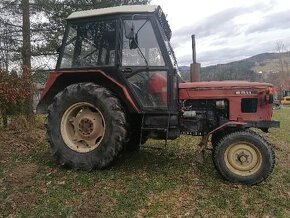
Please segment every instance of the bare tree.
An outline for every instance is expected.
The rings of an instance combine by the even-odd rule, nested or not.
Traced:
[[[276,51],[278,54],[279,63],[277,64],[279,65],[278,67],[280,70],[279,75],[275,76],[279,78],[278,81],[278,89],[282,94],[282,91],[290,89],[290,80],[289,63],[289,49],[288,51],[283,41],[277,41],[276,44]]]
[[[275,50],[277,51],[279,60],[279,66],[281,73],[284,73],[284,59],[283,54],[286,50],[285,44],[281,41],[277,41],[276,43]]]

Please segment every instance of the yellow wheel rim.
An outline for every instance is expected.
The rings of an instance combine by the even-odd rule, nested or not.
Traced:
[[[252,144],[248,142],[241,142],[243,141],[236,143],[230,145],[226,150],[224,154],[224,158],[226,165],[230,171],[240,176],[250,176],[256,173],[260,170],[262,163],[262,156],[260,151]]]
[[[61,121],[61,135],[66,145],[71,149],[77,152],[84,153],[89,152],[95,149],[99,146],[103,139],[105,132],[105,122],[102,113],[93,105],[89,103],[85,102],[81,102],[74,104],[67,109],[63,115]]]

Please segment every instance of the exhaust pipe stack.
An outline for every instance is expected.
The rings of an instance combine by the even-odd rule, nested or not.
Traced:
[[[200,80],[200,63],[197,63],[196,60],[196,50],[195,39],[195,35],[190,36],[192,37],[192,59],[193,61],[191,65],[190,66],[191,82],[199,82]]]

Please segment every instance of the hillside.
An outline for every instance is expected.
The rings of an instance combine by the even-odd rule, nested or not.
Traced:
[[[279,81],[285,81],[285,76],[287,79],[289,73],[290,63],[290,52],[283,53],[265,53],[256,55],[246,59],[225,64],[220,64],[211,66],[203,67],[201,70],[201,81],[210,81],[217,80],[215,81],[224,80],[241,80],[256,81],[273,82],[277,87],[281,85]],[[187,81],[189,78],[189,66],[181,66],[180,70]],[[279,77],[283,77],[282,79]]]

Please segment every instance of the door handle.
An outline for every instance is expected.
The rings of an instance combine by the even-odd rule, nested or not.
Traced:
[[[132,73],[133,72],[131,68],[125,68],[120,71],[123,73]]]

